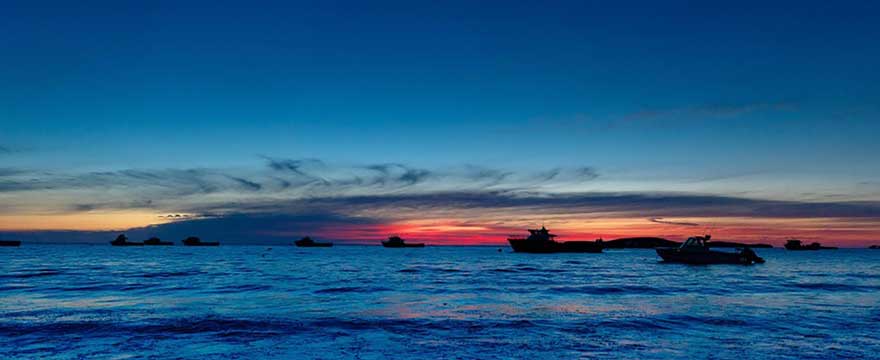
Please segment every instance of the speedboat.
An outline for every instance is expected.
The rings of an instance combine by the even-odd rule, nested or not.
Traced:
[[[692,264],[739,264],[748,265],[758,263],[765,263],[764,259],[759,257],[752,249],[747,247],[731,252],[710,250],[708,242],[711,238],[710,234],[705,236],[699,236],[690,238],[680,246],[676,248],[657,248],[656,252],[664,261],[668,262]]]
[[[398,236],[390,236],[387,241],[382,241],[383,247],[390,248],[418,248],[425,247],[425,243],[406,243],[403,239]]]
[[[332,247],[334,243],[328,242],[316,242],[307,236],[301,239],[294,242],[297,247]]]

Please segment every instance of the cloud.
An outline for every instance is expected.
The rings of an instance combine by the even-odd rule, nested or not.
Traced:
[[[655,223],[672,225],[687,226],[700,226],[700,224],[688,222],[679,222],[663,220],[662,218],[649,218],[648,220]]]
[[[369,213],[384,220],[411,217],[427,217],[436,212],[443,216],[450,216],[450,212],[458,215],[502,212],[511,216],[538,216],[542,214],[565,214],[573,216],[606,217],[634,217],[649,216],[652,222],[674,224],[661,219],[668,217],[823,218],[880,218],[880,203],[868,202],[833,202],[811,203],[740,198],[710,195],[646,193],[574,193],[558,194],[528,193],[517,191],[473,191],[469,192],[450,192],[314,197],[295,199],[210,204],[185,208],[188,213],[222,213],[227,212],[275,214],[282,213],[293,214],[310,211],[335,212],[342,208],[348,214]],[[678,225],[689,225],[689,223],[674,223]]]
[[[716,118],[733,117],[761,111],[790,111],[797,108],[795,104],[790,102],[756,102],[758,103],[734,104],[723,105],[721,104],[703,105],[675,108],[645,110],[634,112],[623,116],[622,121],[627,122],[677,118],[678,119],[705,118]]]
[[[230,179],[240,184],[244,187],[254,191],[258,191],[262,189],[263,187],[261,184],[238,177],[230,176],[226,176]]]

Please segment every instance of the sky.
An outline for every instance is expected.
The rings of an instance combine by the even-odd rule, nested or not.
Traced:
[[[677,240],[706,232],[723,239],[779,244],[792,237],[843,246],[880,244],[880,117],[880,3],[869,1],[730,2],[726,4],[670,1],[569,2],[461,1],[340,2],[118,1],[57,2],[5,1],[0,6],[0,222],[0,236],[40,241],[107,241],[110,232],[127,231],[138,236],[204,234],[234,242],[282,242],[306,235],[353,242],[374,242],[392,233],[437,244],[504,244],[506,237],[543,224],[565,239],[662,236]]]

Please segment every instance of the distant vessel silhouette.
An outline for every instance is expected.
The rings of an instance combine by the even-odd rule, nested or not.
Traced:
[[[601,253],[604,247],[602,240],[592,241],[572,241],[560,242],[555,240],[557,235],[550,233],[543,225],[541,229],[527,229],[531,234],[527,237],[509,237],[508,241],[515,252],[536,253]]]
[[[706,265],[707,264],[740,264],[747,265],[757,263],[765,263],[764,259],[759,257],[753,250],[747,247],[735,252],[727,252],[710,250],[708,243],[711,237],[710,235],[703,236],[691,237],[679,247],[675,248],[657,248],[656,252],[664,261],[669,262]]]
[[[425,247],[425,243],[406,243],[403,239],[398,236],[390,236],[387,241],[382,241],[383,247],[390,248],[416,248]]]
[[[316,242],[307,236],[301,239],[294,242],[297,247],[332,247],[334,243],[328,242]]]
[[[872,245],[867,248],[871,249],[880,249],[880,245]]]
[[[127,237],[123,234],[120,234],[115,240],[111,241],[111,245],[114,246],[142,246],[145,244],[138,242],[129,242]]]
[[[0,247],[17,247],[21,245],[21,241],[15,240],[0,240]]]
[[[808,245],[803,245],[802,240],[792,239],[787,241],[784,247],[788,250],[835,250],[839,248],[835,247],[826,247],[817,242],[814,242]]]
[[[189,237],[182,241],[183,245],[188,246],[219,246],[219,242],[203,242],[197,237]]]
[[[169,246],[173,245],[173,242],[170,242],[162,241],[157,237],[151,237],[150,239],[146,240],[143,244],[147,246]]]

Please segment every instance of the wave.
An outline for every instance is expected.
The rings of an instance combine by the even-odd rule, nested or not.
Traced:
[[[349,293],[370,292],[389,291],[393,289],[382,287],[333,287],[335,288],[330,288],[320,289],[313,292],[317,294],[340,293]]]
[[[617,294],[641,294],[660,295],[669,293],[669,291],[653,287],[636,285],[616,286],[598,286],[588,285],[586,286],[565,286],[551,287],[549,290],[553,292],[564,293],[592,294],[594,295]]]
[[[39,270],[20,272],[15,272],[8,274],[4,274],[0,275],[0,279],[5,278],[9,279],[13,279],[17,278],[19,279],[51,276],[60,275],[64,272],[58,270],[50,269],[43,269]]]
[[[209,293],[220,294],[224,294],[244,292],[253,292],[264,291],[272,289],[273,287],[269,285],[244,284],[242,285],[231,285],[225,286],[208,291]]]
[[[175,272],[146,272],[142,274],[132,275],[128,277],[151,278],[163,278],[180,277],[201,275],[206,273],[202,271],[177,271]]]
[[[869,286],[833,283],[790,283],[785,285],[786,287],[799,289],[814,290],[820,290],[838,292],[866,292],[877,291],[880,287],[876,286]]]
[[[0,322],[0,336],[13,338],[26,336],[35,337],[43,337],[74,334],[94,336],[122,335],[155,337],[159,336],[168,337],[187,335],[210,335],[226,338],[237,338],[241,340],[306,332],[327,331],[331,329],[355,331],[374,329],[409,335],[431,331],[446,331],[455,330],[476,331],[483,329],[519,329],[540,326],[534,322],[527,320],[469,320],[447,319],[436,320],[422,319],[374,318],[361,319],[321,318],[296,321],[258,318],[251,319],[241,318],[201,317],[197,318],[154,319],[127,322],[115,321],[89,321],[25,322]]]

